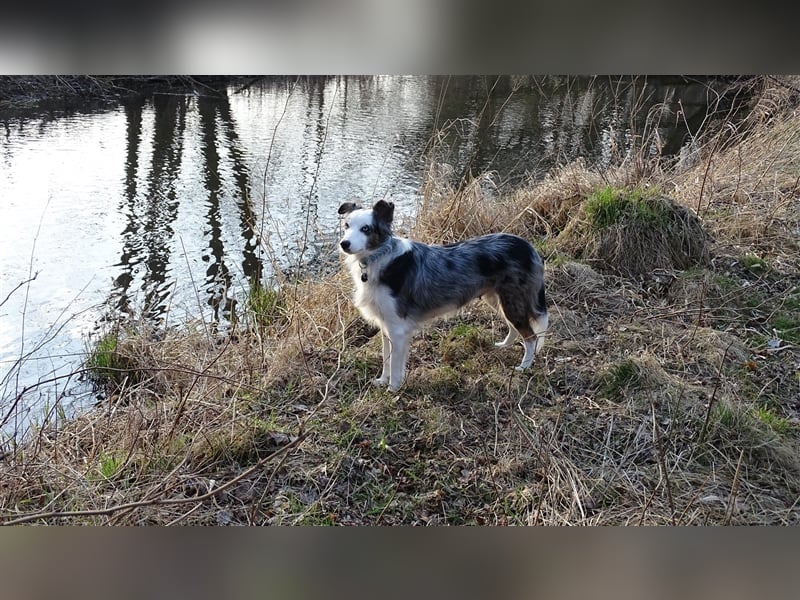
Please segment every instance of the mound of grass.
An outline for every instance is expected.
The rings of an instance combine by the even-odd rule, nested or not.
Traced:
[[[475,357],[477,353],[483,351],[490,346],[482,330],[471,323],[460,322],[453,325],[439,341],[438,346],[442,362],[446,364],[458,364]]]
[[[710,254],[708,237],[700,220],[685,207],[656,192],[639,188],[618,188],[607,186],[589,195],[581,208],[556,240],[557,246],[562,250],[603,270],[627,276],[639,276],[649,274],[655,269],[684,269],[708,263]]]
[[[624,390],[632,388],[639,388],[644,385],[645,375],[642,365],[631,359],[625,359],[611,366],[603,378],[603,387],[606,394],[612,399],[618,398]]]
[[[786,294],[781,305],[772,315],[768,322],[770,326],[781,339],[795,345],[800,345],[800,286]]]
[[[664,399],[679,395],[675,392],[673,383],[659,363],[651,356],[630,358],[623,358],[609,365],[599,378],[601,393],[611,401],[620,402],[627,398],[651,401],[654,397],[654,393]]]
[[[119,362],[116,352],[118,343],[117,335],[109,334],[100,338],[95,346],[90,353],[86,363],[87,367],[91,372],[92,376],[97,379],[101,379],[111,377]]]
[[[124,457],[118,454],[108,454],[104,452],[100,455],[99,460],[94,472],[87,473],[87,477],[90,481],[99,477],[101,481],[109,481],[119,474],[124,462]]]
[[[763,292],[756,286],[744,286],[730,275],[718,273],[707,269],[691,269],[678,275],[669,285],[665,293],[666,298],[675,306],[683,309],[682,317],[701,325],[711,325],[723,328],[732,324],[741,323],[744,315],[748,321],[755,319],[760,307],[764,306]]]
[[[745,254],[742,258],[742,264],[745,270],[751,273],[758,275],[764,274],[769,270],[769,266],[766,260],[758,255],[750,254]]]

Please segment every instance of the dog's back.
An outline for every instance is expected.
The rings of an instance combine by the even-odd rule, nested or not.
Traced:
[[[408,250],[388,262],[381,272],[379,282],[389,287],[398,304],[398,311],[403,317],[421,321],[463,306],[475,298],[493,293],[506,299],[516,296],[531,298],[531,318],[546,311],[542,260],[532,245],[522,238],[510,234],[494,233],[443,246],[431,246],[418,242],[411,242]]]

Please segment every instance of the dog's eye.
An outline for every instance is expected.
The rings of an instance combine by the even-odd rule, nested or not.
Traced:
[[[371,228],[369,225],[365,225],[361,227],[360,231],[364,233],[365,234],[369,234],[371,230]]]

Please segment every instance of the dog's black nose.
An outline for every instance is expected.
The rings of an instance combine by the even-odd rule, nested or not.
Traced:
[[[345,251],[348,251],[350,247],[351,243],[349,240],[342,240],[340,243],[341,248]]]

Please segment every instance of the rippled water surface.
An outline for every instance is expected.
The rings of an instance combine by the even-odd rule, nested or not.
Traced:
[[[229,88],[220,94],[158,95],[103,111],[59,111],[0,117],[0,303],[0,420],[17,421],[34,407],[60,402],[69,407],[87,388],[66,375],[79,368],[88,339],[103,316],[129,312],[161,323],[195,317],[225,322],[235,310],[250,279],[269,280],[275,260],[283,269],[335,260],[336,208],[346,199],[392,198],[401,216],[412,217],[434,140],[437,160],[448,164],[453,177],[492,170],[498,187],[517,185],[538,177],[551,166],[583,157],[591,164],[607,164],[628,147],[637,130],[632,108],[664,101],[675,104],[683,93],[684,125],[691,126],[692,110],[704,107],[686,97],[688,87],[654,79],[632,86],[630,80],[528,80],[516,88],[507,80],[479,77],[385,77],[270,78],[244,89]],[[686,138],[686,126],[663,127],[662,139],[668,151],[677,151]],[[36,388],[24,407],[12,404],[24,387]]]

